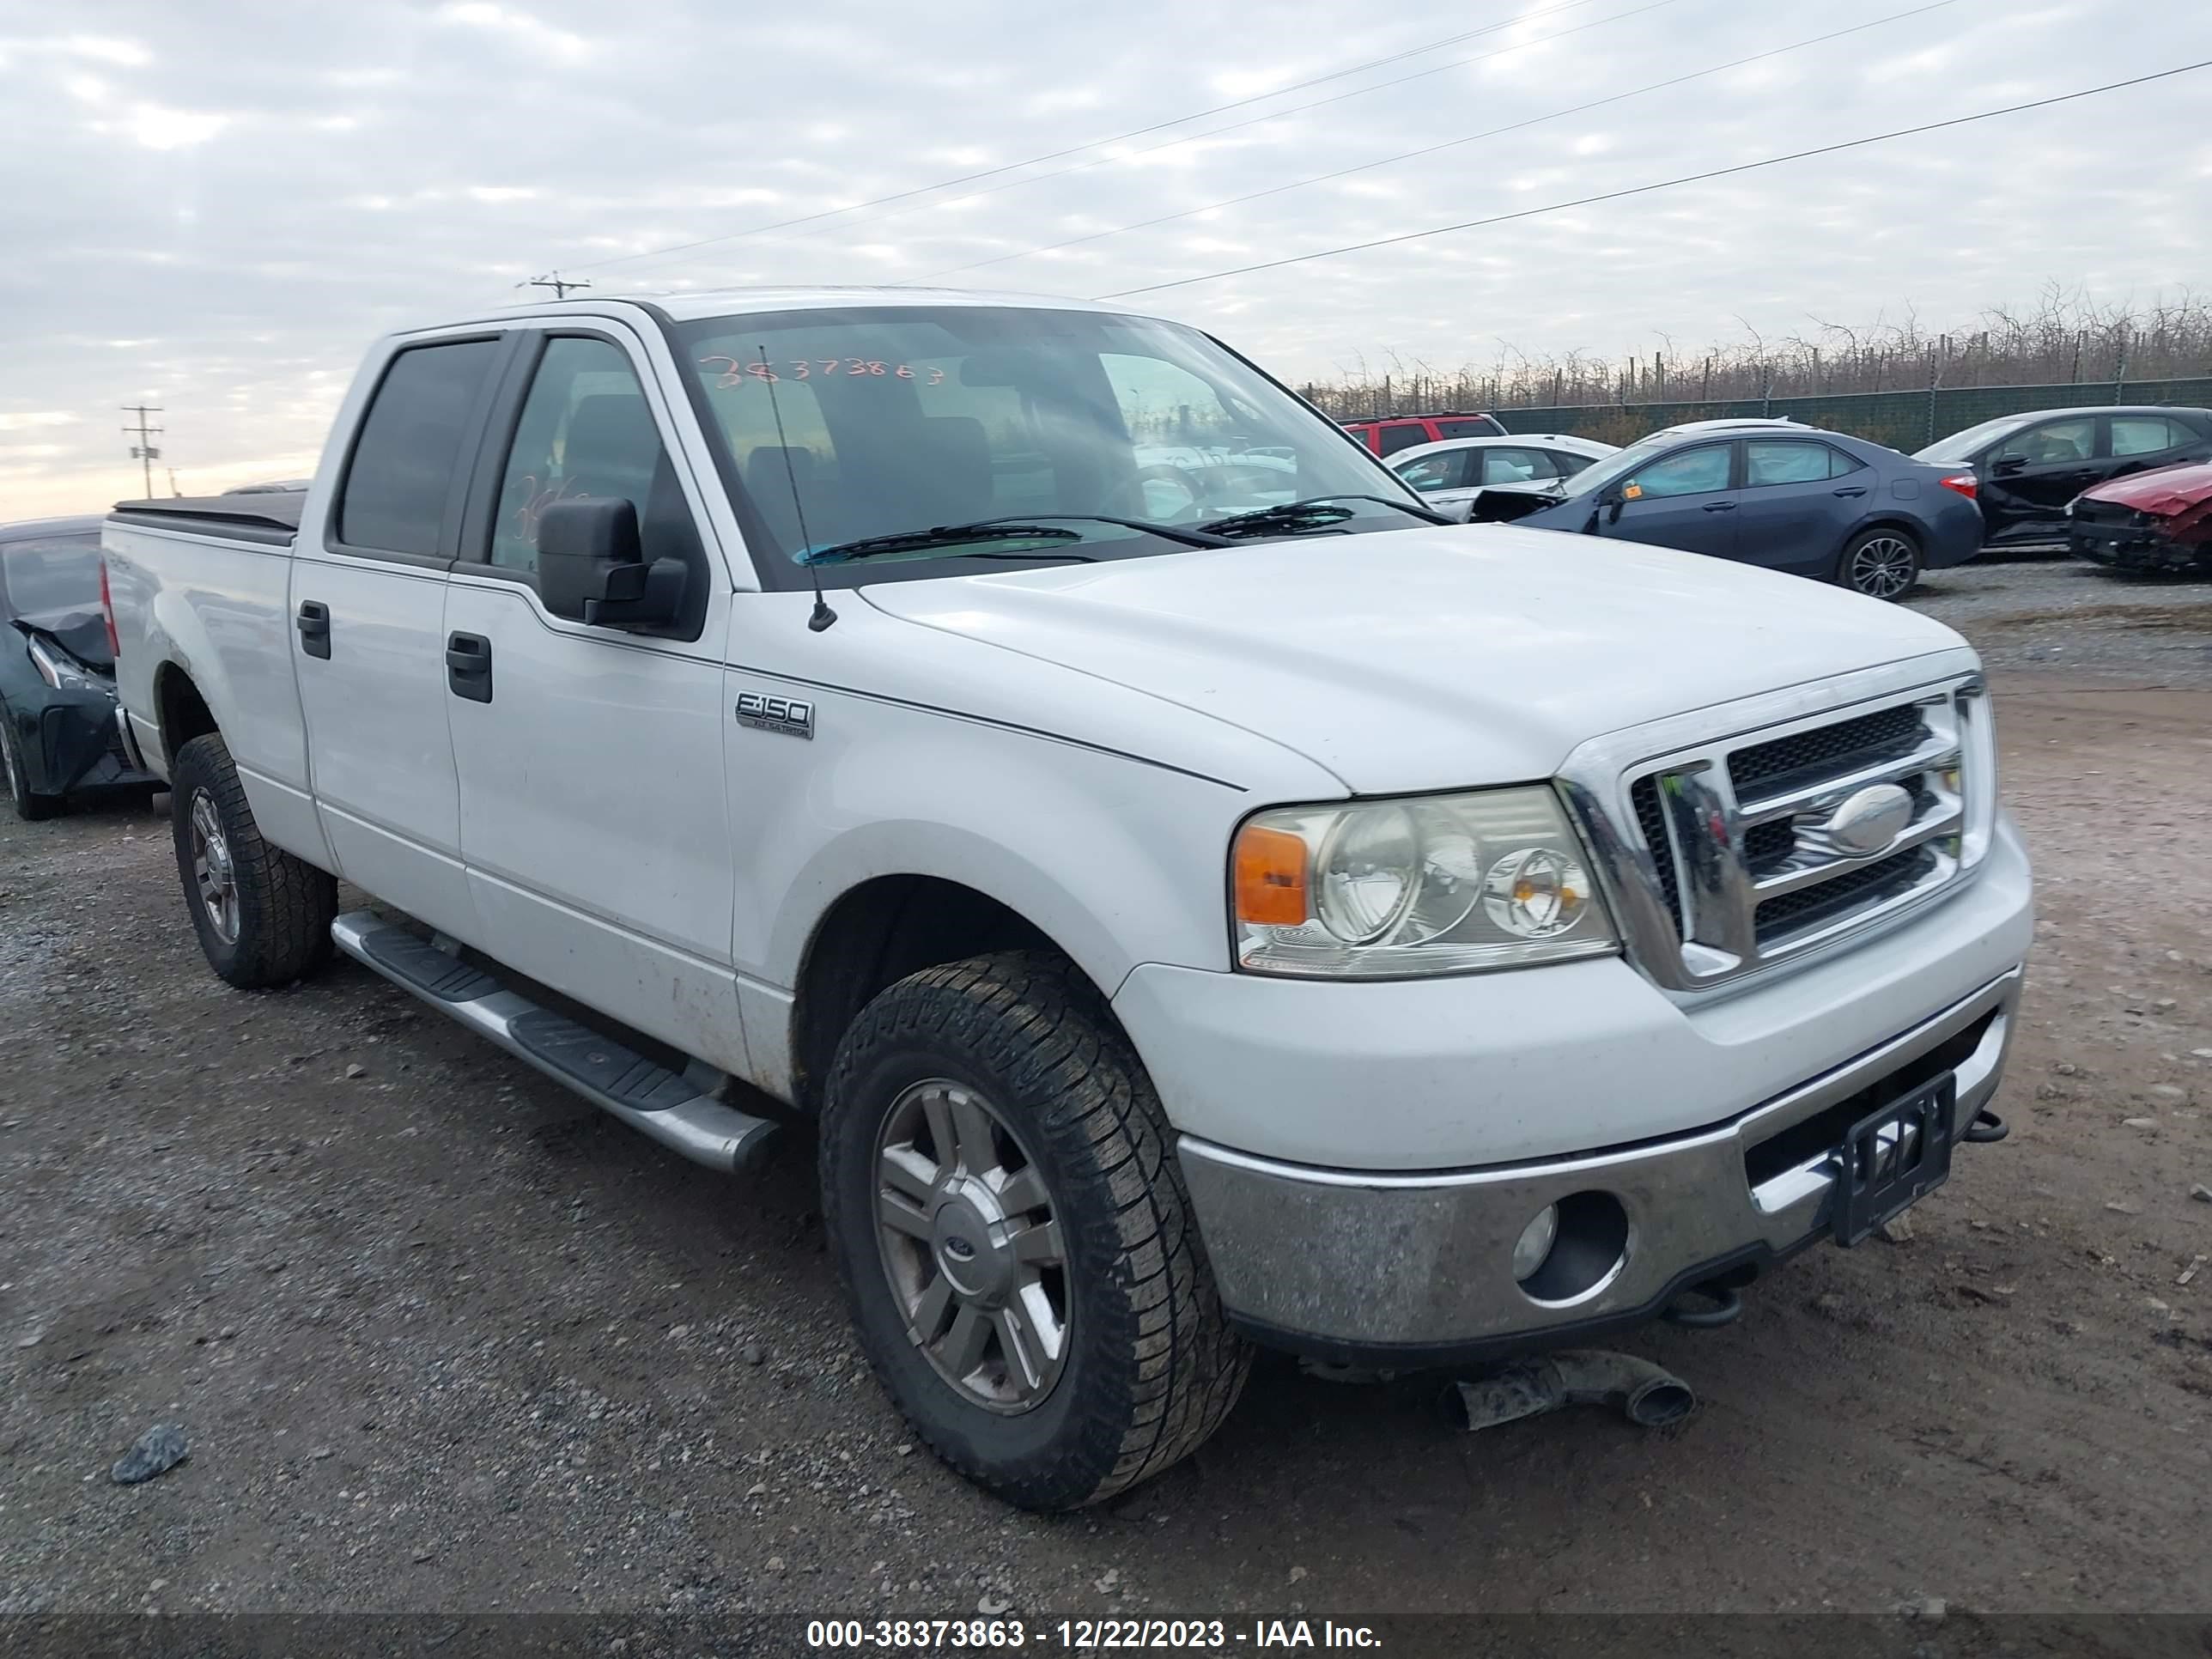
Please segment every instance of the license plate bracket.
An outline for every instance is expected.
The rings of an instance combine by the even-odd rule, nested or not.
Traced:
[[[1871,1112],[1850,1130],[1833,1157],[1834,1186],[1830,1222],[1835,1243],[1847,1248],[1860,1243],[1876,1229],[1943,1183],[1950,1173],[1956,1079],[1948,1073]]]

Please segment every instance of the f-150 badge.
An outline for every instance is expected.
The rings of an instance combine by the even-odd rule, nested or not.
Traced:
[[[738,695],[735,712],[738,723],[757,729],[811,740],[813,736],[814,710],[811,702],[748,691]]]

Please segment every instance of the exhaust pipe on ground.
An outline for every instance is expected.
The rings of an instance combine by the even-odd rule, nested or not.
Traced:
[[[1686,1419],[1696,1408],[1696,1395],[1687,1384],[1654,1364],[1630,1355],[1600,1350],[1564,1350],[1515,1361],[1486,1376],[1457,1382],[1446,1398],[1449,1410],[1460,1426],[1474,1431],[1552,1412],[1568,1405],[1603,1404],[1617,1407],[1632,1422],[1646,1428],[1665,1427]]]

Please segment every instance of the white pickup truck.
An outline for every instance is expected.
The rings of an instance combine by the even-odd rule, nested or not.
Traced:
[[[1586,1339],[1692,1305],[1709,1318],[1753,1277],[1814,1241],[1853,1243],[1948,1176],[1955,1143],[1999,1138],[1995,1092],[2032,929],[2028,866],[1997,799],[1990,708],[1976,657],[1952,631],[1906,611],[1729,562],[1541,532],[1443,524],[1358,444],[1248,362],[1189,327],[1071,302],[895,289],[574,300],[396,334],[371,350],[305,494],[123,505],[104,539],[129,744],[171,784],[185,900],[210,963],[237,987],[288,983],[342,950],[685,1156],[735,1169],[784,1121],[815,1126],[826,1223],[866,1353],[922,1439],[988,1489],[1039,1509],[1097,1501],[1189,1454],[1231,1409],[1255,1342],[1369,1366],[1443,1364]],[[338,914],[339,878],[379,908]]]

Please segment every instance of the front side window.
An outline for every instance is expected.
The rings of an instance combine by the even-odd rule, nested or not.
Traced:
[[[2112,421],[2112,456],[2119,458],[2153,453],[2188,443],[2193,436],[2165,418],[2152,416],[2114,416]]]
[[[0,617],[30,617],[74,611],[94,611],[100,608],[99,533],[93,532],[33,538],[0,544]]]
[[[1300,402],[1200,333],[1174,324],[1109,313],[1020,307],[890,306],[704,319],[675,326],[672,344],[694,376],[709,416],[707,425],[769,542],[759,562],[772,586],[804,586],[804,562],[852,573],[844,580],[1010,567],[1012,563],[1168,554],[1187,547],[1146,526],[1197,526],[1323,495],[1419,501]],[[1267,533],[1352,532],[1415,526],[1421,520],[1381,502],[1346,499],[1322,521],[1270,522]],[[1005,520],[1053,532],[1049,544],[1038,536],[912,545],[915,533]],[[889,537],[906,544],[854,550],[851,544]]]
[[[1730,465],[1729,445],[1722,444],[1699,447],[1662,458],[1642,468],[1623,483],[1621,494],[1628,500],[1662,498],[1718,491],[1729,488]]]
[[[1381,454],[1387,457],[1406,448],[1431,441],[1431,436],[1423,423],[1408,422],[1382,425],[1378,428]]]
[[[1484,450],[1483,482],[1486,484],[1516,484],[1549,481],[1560,476],[1547,451],[1515,447],[1500,447]]]
[[[351,548],[427,556],[439,554],[448,498],[463,458],[471,419],[499,347],[494,340],[476,340],[411,348],[395,356],[379,386],[359,430],[337,509],[337,539]]]
[[[1395,469],[1405,483],[1424,494],[1466,487],[1469,461],[1475,452],[1462,450],[1433,454],[1399,464]]]
[[[544,508],[558,501],[597,498],[629,499],[637,509],[644,557],[681,556],[681,550],[665,544],[672,525],[690,523],[641,384],[624,352],[606,339],[561,336],[547,342],[524,404],[505,467],[490,550],[492,565],[527,574],[536,571],[538,524]]]
[[[2095,418],[2080,417],[2033,425],[2001,444],[1990,459],[1994,462],[2017,460],[2031,465],[2060,465],[2089,459],[2095,454]]]

